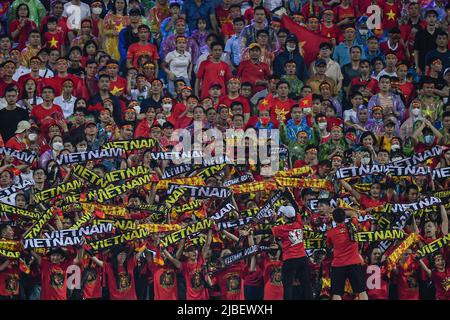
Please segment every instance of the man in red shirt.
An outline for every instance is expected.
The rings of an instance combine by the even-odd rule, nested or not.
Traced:
[[[281,79],[276,85],[277,91],[277,97],[273,99],[270,108],[270,114],[271,120],[277,128],[279,125],[279,119],[284,119],[283,121],[290,118],[290,111],[292,107],[296,102],[288,97],[290,89],[289,83]]]
[[[312,294],[309,267],[303,240],[303,223],[300,215],[298,215],[293,207],[289,205],[279,207],[278,213],[286,218],[286,224],[272,227],[271,230],[256,231],[254,234],[270,233],[281,239],[282,247],[282,258],[283,262],[282,271],[282,280],[284,291],[284,300],[293,300],[293,289],[294,279],[299,279],[301,284],[303,300],[312,300]],[[274,213],[275,219],[277,216],[276,211]]]
[[[247,99],[243,97],[240,93],[240,87],[241,81],[237,78],[231,78],[227,83],[227,96],[222,96],[219,100],[219,104],[224,104],[230,108],[232,103],[236,101],[242,103],[243,107],[244,122],[247,123],[250,116],[250,105]]]
[[[212,83],[217,83],[221,84],[222,88],[225,88],[225,82],[231,78],[231,71],[229,65],[221,60],[221,55],[222,57],[224,46],[220,43],[214,43],[211,45],[212,51],[211,57],[201,63],[197,76],[195,84],[195,94],[198,98],[199,94],[200,86],[201,84],[201,99],[205,99],[208,95],[208,91]],[[224,94],[223,89],[222,90],[222,94]]]
[[[260,45],[256,43],[252,43],[249,47],[249,51],[250,59],[246,60],[240,62],[237,73],[237,76],[240,77],[242,82],[250,82],[253,86],[253,93],[256,93],[267,88],[268,80],[271,74],[270,68],[268,64],[263,62],[260,62],[260,58],[262,50]]]
[[[134,67],[138,69],[143,66],[139,66],[138,61],[140,57],[145,56],[149,58],[149,62],[153,63],[156,67],[155,74],[158,74],[158,65],[159,55],[156,46],[150,43],[149,44],[150,32],[150,28],[146,25],[140,25],[138,28],[138,32],[139,42],[131,44],[127,52],[127,67],[130,68]]]
[[[17,82],[12,79],[13,74],[14,75],[16,69],[16,65],[12,60],[8,60],[4,62],[0,65],[0,66],[2,70],[2,76],[0,80],[0,97],[4,97],[6,90],[6,88],[11,85],[17,85]]]
[[[112,95],[116,96],[120,96],[127,92],[127,80],[124,78],[118,75],[119,73],[119,63],[115,60],[109,60],[107,64],[107,70],[108,74],[110,77],[110,91]]]
[[[331,292],[333,300],[342,300],[346,279],[349,279],[354,293],[359,294],[359,300],[368,300],[366,291],[365,278],[362,267],[363,260],[358,250],[358,243],[353,238],[353,233],[358,229],[358,221],[356,212],[352,211],[351,221],[348,225],[345,221],[346,213],[342,208],[336,208],[332,214],[337,226],[328,231],[326,235],[327,246],[333,248],[333,258],[331,266]],[[350,225],[353,224],[354,228]]]
[[[31,117],[36,119],[37,123],[41,124],[44,119],[48,117],[52,117],[56,112],[56,117],[60,119],[64,119],[63,111],[60,106],[53,104],[54,96],[54,91],[53,87],[47,86],[42,88],[42,93],[43,103],[38,105],[34,107],[31,113]]]

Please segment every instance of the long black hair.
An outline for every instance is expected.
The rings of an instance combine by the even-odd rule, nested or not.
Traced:
[[[127,5],[127,1],[125,0],[123,0],[125,4],[123,11],[123,16],[127,16],[128,14]],[[116,5],[117,1],[114,1],[114,4],[111,11],[112,11],[112,13],[116,15],[117,13]]]

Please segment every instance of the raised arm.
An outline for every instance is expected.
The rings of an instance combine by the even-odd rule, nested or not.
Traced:
[[[343,187],[355,197],[358,202],[360,202],[361,196],[361,194],[357,191],[352,188],[349,183],[343,180],[341,180],[341,183]]]
[[[179,269],[181,269],[182,264],[181,263],[178,259],[174,258],[167,250],[168,249],[163,249],[163,251],[169,261],[171,261],[175,266],[176,267]]]

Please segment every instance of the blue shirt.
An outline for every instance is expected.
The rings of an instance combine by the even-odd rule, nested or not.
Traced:
[[[241,59],[240,50],[240,44],[239,37],[238,35],[234,35],[228,39],[226,43],[226,45],[224,51],[230,54],[230,60],[236,68],[239,64]]]
[[[332,59],[339,63],[340,67],[342,67],[346,64],[350,63],[351,62],[350,53],[350,49],[352,46],[356,46],[356,45],[360,47],[362,52],[361,56],[361,60],[367,59],[365,57],[365,55],[364,50],[362,46],[357,44],[355,39],[353,43],[350,47],[343,42],[336,46],[334,50]]]
[[[197,20],[200,18],[204,18],[207,23],[207,29],[210,30],[212,29],[210,18],[210,15],[215,14],[214,8],[214,2],[207,0],[203,0],[200,6],[197,6],[193,0],[186,0],[183,4],[182,9],[182,13],[186,15],[187,23],[191,32],[197,29]]]

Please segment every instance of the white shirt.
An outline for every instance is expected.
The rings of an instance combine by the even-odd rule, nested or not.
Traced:
[[[32,71],[31,70],[21,65],[16,69],[16,70],[12,77],[13,80],[17,82],[20,77],[21,76],[27,74],[28,74]]]
[[[379,73],[376,77],[377,81],[379,81],[380,77],[384,75],[388,75],[390,77],[397,77],[397,75],[395,71],[392,73],[387,72],[384,68],[383,70],[379,72]]]
[[[169,70],[174,73],[176,77],[189,78],[188,72],[188,67],[189,65],[192,61],[191,54],[187,51],[183,52],[185,53],[180,53],[175,50],[170,52],[166,55],[165,60],[169,67]]]
[[[352,109],[349,109],[344,111],[344,121],[355,123],[359,122],[358,121],[357,114],[357,112]]]
[[[56,97],[53,102],[54,104],[58,105],[62,108],[65,120],[66,119],[68,119],[73,113],[75,102],[77,98],[73,96],[68,100],[65,100],[62,95],[57,97]]]
[[[68,17],[68,22],[70,22],[75,25],[79,25],[77,29],[80,29],[81,23],[82,20],[89,17],[91,14],[90,6],[85,3],[81,2],[80,1],[80,5],[75,5],[70,1],[64,5],[64,10],[63,15],[64,17]],[[77,12],[79,9],[80,11],[80,16],[78,19]],[[72,17],[72,20],[70,20],[70,17]]]

